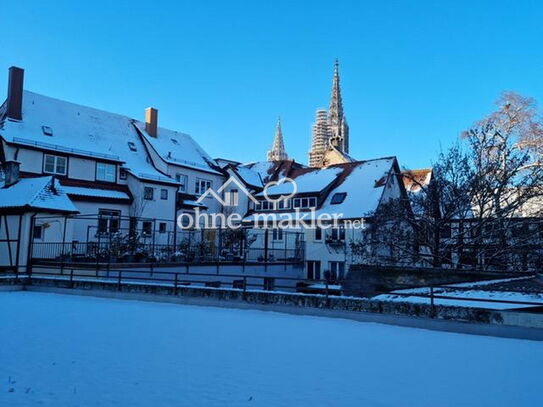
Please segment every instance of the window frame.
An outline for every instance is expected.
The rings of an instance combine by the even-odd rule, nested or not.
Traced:
[[[148,200],[153,201],[154,199],[154,187],[144,186],[143,197],[144,200]],[[148,192],[150,191],[150,197],[148,193]]]
[[[319,260],[307,260],[306,263],[307,275],[307,279],[310,280],[321,280],[321,261]]]
[[[34,225],[33,228],[32,232],[32,236],[33,240],[42,240],[44,239],[44,235],[45,229],[43,226],[44,225]],[[36,236],[36,230],[39,230],[39,236]]]
[[[68,176],[68,165],[69,159],[67,156],[61,155],[56,155],[47,153],[43,153],[42,173],[47,174],[62,176]],[[65,172],[63,173],[57,172],[58,160],[58,159],[62,159],[65,160],[65,166],[64,164]],[[53,162],[54,171],[47,171],[46,168],[47,161],[47,157],[53,157],[54,161]]]
[[[142,223],[141,232],[143,237],[148,237],[152,236],[153,232],[153,221],[149,220],[143,220]],[[145,227],[149,224],[149,228]]]
[[[186,174],[180,173],[176,173],[175,176],[176,181],[180,183],[179,188],[178,187],[179,192],[187,192],[188,181],[188,177]]]
[[[117,179],[117,165],[100,161],[96,161],[95,168],[95,180],[100,182],[115,183],[116,183]],[[104,170],[104,174],[107,174],[107,169],[108,165],[110,168],[113,167],[113,175],[112,173],[113,178],[111,179],[102,179],[98,178],[98,174],[99,172],[98,168],[100,164],[101,165],[107,166]]]
[[[120,210],[113,209],[99,208],[98,211],[97,234],[104,235],[108,235],[120,231],[121,219],[122,214]],[[112,226],[112,220],[115,220],[117,222],[116,226]],[[101,227],[101,223],[105,221],[105,227]]]
[[[208,189],[213,188],[213,184],[212,180],[201,178],[196,178],[195,183],[195,194],[199,196],[203,195]],[[202,183],[206,183],[206,187],[202,190],[201,185],[202,187]]]

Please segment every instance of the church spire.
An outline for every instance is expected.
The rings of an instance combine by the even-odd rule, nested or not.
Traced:
[[[335,124],[334,122],[338,123],[342,120],[343,116],[343,107],[341,93],[339,71],[339,63],[338,59],[335,60],[334,69],[332,89],[329,108],[329,117],[331,124]]]
[[[289,159],[285,150],[281,126],[281,120],[279,116],[277,123],[274,140],[272,148],[267,154],[267,161],[276,161]]]
[[[349,131],[345,116],[344,116],[339,73],[339,62],[337,58],[334,67],[334,72],[328,119],[330,127],[330,143],[341,151],[347,153],[349,152]]]

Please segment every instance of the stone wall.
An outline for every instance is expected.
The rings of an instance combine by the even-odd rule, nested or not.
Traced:
[[[529,273],[497,272],[491,272],[449,269],[416,268],[385,266],[353,265],[350,269],[343,284],[344,294],[351,296],[363,296],[368,297],[385,292],[400,289],[467,282],[509,278],[533,275]]]

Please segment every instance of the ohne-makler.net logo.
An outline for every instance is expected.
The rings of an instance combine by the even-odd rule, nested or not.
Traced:
[[[267,183],[262,192],[263,199],[257,199],[244,185],[234,177],[231,177],[216,190],[209,188],[198,198],[197,203],[201,203],[208,197],[212,197],[224,208],[222,212],[209,213],[196,207],[193,212],[180,214],[177,219],[177,224],[180,229],[212,229],[221,228],[238,229],[244,226],[259,229],[273,228],[278,229],[298,229],[305,228],[312,229],[319,228],[324,229],[341,227],[348,227],[354,229],[365,229],[364,219],[342,220],[343,213],[326,211],[315,206],[305,208],[293,207],[292,202],[298,191],[298,186],[293,179],[286,177]],[[239,196],[240,192],[247,197],[248,202],[252,202],[254,210],[247,214],[247,208],[239,205]],[[277,193],[277,186],[285,185],[279,189],[283,193]],[[259,211],[255,208],[267,208]],[[230,185],[234,187],[227,190]]]

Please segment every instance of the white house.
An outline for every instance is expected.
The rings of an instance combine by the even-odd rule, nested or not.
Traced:
[[[125,116],[67,102],[24,90],[24,70],[12,66],[9,71],[8,98],[0,108],[0,162],[15,161],[20,162],[20,177],[27,178],[53,175],[84,219],[74,224],[73,240],[86,241],[101,233],[109,233],[132,228],[149,235],[155,231],[159,243],[168,244],[175,240],[175,220],[180,210],[192,210],[198,196],[210,187],[219,187],[224,177],[216,164],[189,135],[158,127],[158,112],[151,108],[147,109],[145,122]],[[210,202],[208,210],[221,210],[214,203]]]
[[[361,241],[365,232],[363,226],[365,222],[371,221],[372,215],[380,205],[390,200],[405,197],[406,192],[401,179],[401,173],[395,156],[378,159],[333,165],[323,168],[308,168],[289,160],[270,162],[253,163],[229,168],[229,174],[243,181],[252,191],[259,202],[255,205],[246,199],[238,198],[239,212],[244,214],[243,222],[248,226],[256,228],[265,221],[268,225],[275,221],[278,227],[284,219],[307,220],[321,218],[327,226],[320,228],[317,224],[289,229],[303,231],[305,238],[305,251],[306,263],[305,274],[308,279],[342,278],[354,258],[349,248],[351,242]],[[272,230],[267,237],[272,247],[282,248],[285,244],[284,231],[279,228]],[[295,187],[289,182],[275,183],[286,177],[295,183]],[[332,227],[332,217],[338,217],[337,227]],[[282,196],[288,196],[285,200],[272,202]],[[374,248],[368,246],[367,250],[382,250]]]

